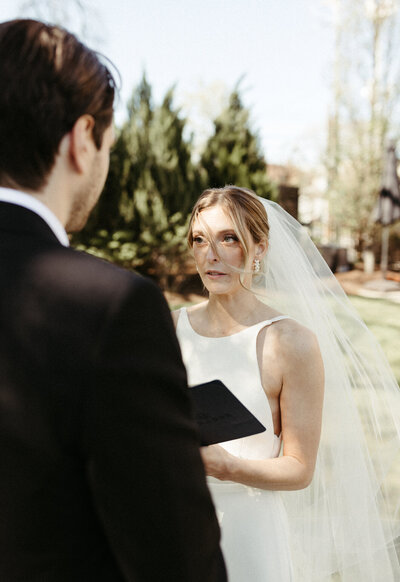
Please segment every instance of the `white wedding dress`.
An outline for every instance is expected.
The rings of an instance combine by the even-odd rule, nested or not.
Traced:
[[[222,546],[230,582],[289,582],[293,580],[289,543],[287,515],[279,492],[263,490],[236,483],[208,477],[208,483],[215,505],[222,532]],[[274,458],[280,455],[281,439],[274,434],[273,421],[270,407],[261,383],[261,378],[257,359],[256,342],[261,329],[287,316],[281,316],[256,324],[229,336],[216,338],[199,335],[191,326],[186,309],[182,309],[179,314],[177,333],[188,374],[189,386],[217,379],[221,380],[256,417],[266,427],[266,431],[260,434],[227,442],[220,444],[231,454],[241,458],[256,459]]]

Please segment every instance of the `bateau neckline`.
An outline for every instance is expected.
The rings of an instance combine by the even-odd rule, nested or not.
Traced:
[[[194,329],[190,321],[189,315],[186,307],[181,310],[185,315],[187,323],[192,332],[197,336],[201,338],[208,339],[222,339],[231,338],[237,335],[248,331],[257,326],[261,324],[267,324],[284,319],[290,319],[289,315],[282,315],[267,319],[251,325],[247,327],[232,334],[224,336],[206,336],[199,333]]]

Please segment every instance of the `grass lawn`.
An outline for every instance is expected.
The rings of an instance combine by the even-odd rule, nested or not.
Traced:
[[[399,384],[400,384],[400,304],[388,301],[383,299],[367,298],[356,296],[348,296],[351,302],[367,325],[379,342],[386,355]]]

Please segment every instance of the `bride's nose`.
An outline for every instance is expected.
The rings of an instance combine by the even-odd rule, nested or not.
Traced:
[[[218,256],[215,251],[212,244],[208,244],[206,255],[207,260],[211,262],[216,261],[218,260]]]

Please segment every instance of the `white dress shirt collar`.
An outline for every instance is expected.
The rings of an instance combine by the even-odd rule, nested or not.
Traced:
[[[50,228],[63,246],[69,246],[69,240],[65,229],[60,221],[50,209],[36,198],[28,194],[13,189],[0,187],[0,201],[14,204],[25,208],[33,212],[42,218]]]

